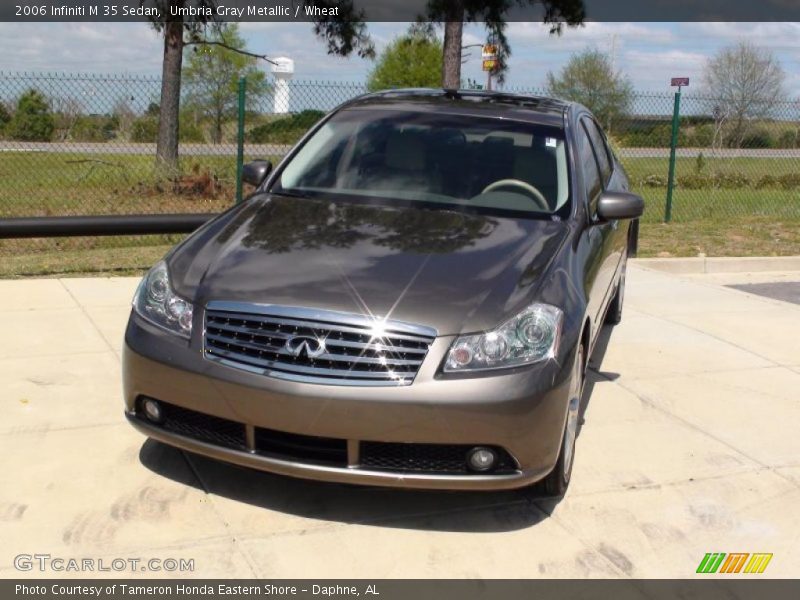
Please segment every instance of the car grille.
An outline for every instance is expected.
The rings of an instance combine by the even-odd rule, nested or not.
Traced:
[[[211,444],[237,449],[242,449],[246,448],[245,428],[243,424],[233,421],[198,412],[167,403],[159,402],[163,412],[163,419],[157,426],[167,431]],[[144,420],[142,408],[137,411],[138,416]]]
[[[357,464],[349,464],[347,440],[305,435],[255,427],[252,447],[247,447],[245,424],[158,401],[164,415],[162,420],[156,423],[147,419],[141,405],[146,397],[138,397],[135,417],[149,426],[214,445],[252,453],[257,455],[308,464],[315,464],[339,468],[349,468],[394,472],[411,472],[435,475],[476,475],[466,467],[466,454],[475,445],[414,443],[395,443],[359,441],[360,458]],[[506,450],[495,446],[489,446],[498,454],[499,463],[489,474],[500,475],[514,472],[517,468],[516,463]]]
[[[206,309],[204,345],[206,357],[228,365],[284,379],[342,385],[407,385],[412,383],[437,332],[431,328],[394,321],[378,321],[360,315],[291,307],[251,305],[242,303],[211,302]]]
[[[360,465],[365,468],[377,470],[451,474],[463,474],[472,473],[467,469],[466,458],[467,453],[474,445],[440,444],[362,442],[361,447],[361,456]],[[498,466],[491,473],[496,474],[512,472],[516,468],[513,460],[504,449],[493,447],[499,458]]]
[[[292,460],[324,464],[341,467],[347,467],[347,440],[302,435],[260,428],[255,428],[255,445],[257,453]]]

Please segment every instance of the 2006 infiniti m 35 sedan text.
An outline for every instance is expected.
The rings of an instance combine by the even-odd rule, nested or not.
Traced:
[[[148,436],[187,450],[262,470],[314,479],[375,485],[449,489],[497,489],[519,487],[543,480],[548,494],[563,495],[571,476],[585,368],[602,323],[621,319],[627,254],[633,239],[631,221],[643,213],[642,199],[627,192],[628,182],[599,125],[584,107],[550,99],[497,93],[442,90],[400,90],[359,97],[323,118],[273,171],[266,160],[246,165],[244,178],[257,186],[253,196],[204,225],[151,269],[137,291],[124,341],[124,392],[128,421]]]

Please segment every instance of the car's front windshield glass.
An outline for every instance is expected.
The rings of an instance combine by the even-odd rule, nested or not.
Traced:
[[[569,192],[567,162],[563,129],[512,120],[438,113],[367,108],[341,110],[312,135],[286,166],[271,188],[272,192],[293,195],[330,196],[424,203],[448,209],[463,208],[523,212],[531,216],[564,215],[568,207]]]

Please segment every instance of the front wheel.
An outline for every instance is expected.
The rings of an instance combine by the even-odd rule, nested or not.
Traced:
[[[584,385],[584,347],[580,344],[576,353],[575,363],[571,377],[569,391],[569,402],[565,428],[562,438],[562,444],[557,462],[553,470],[543,481],[543,485],[546,495],[561,497],[565,494],[570,481],[574,458],[580,410],[581,399]]]

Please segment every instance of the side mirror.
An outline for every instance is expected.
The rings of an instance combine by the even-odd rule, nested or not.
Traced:
[[[255,160],[244,165],[242,171],[242,181],[253,186],[258,187],[266,178],[272,170],[272,165],[270,161],[266,160]]]
[[[621,219],[633,219],[641,216],[644,211],[644,202],[641,197],[633,193],[616,191],[606,191],[600,197],[597,204],[597,215],[601,221],[605,221]]]

